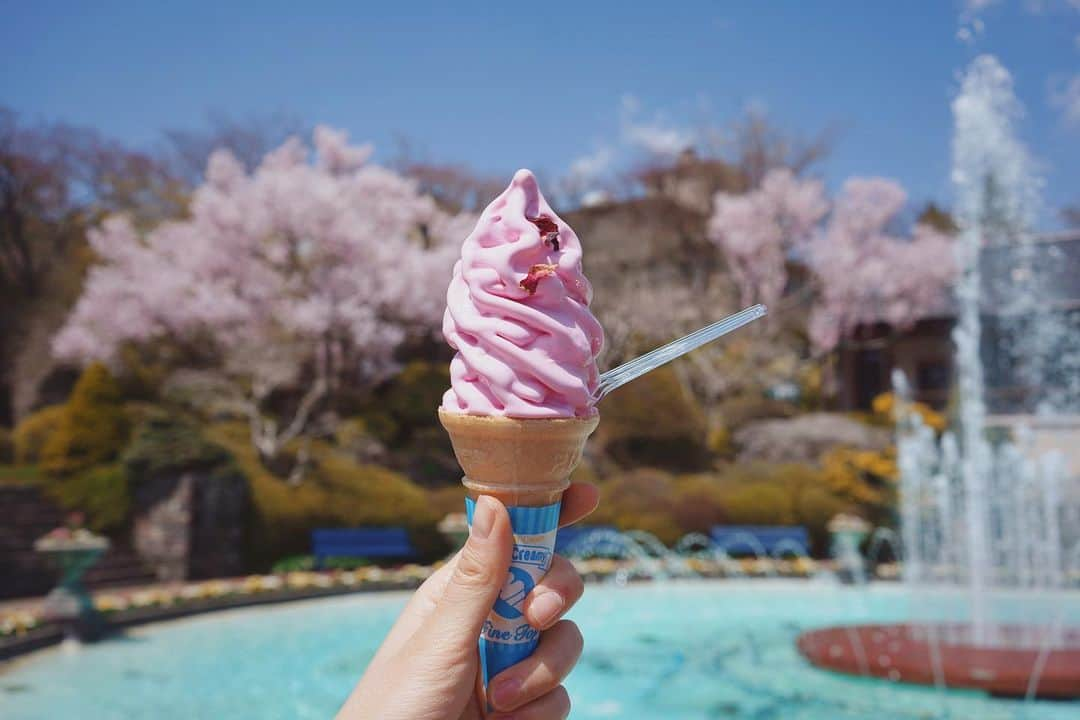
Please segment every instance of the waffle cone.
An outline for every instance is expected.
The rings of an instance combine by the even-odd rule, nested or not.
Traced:
[[[463,482],[470,496],[492,495],[508,506],[543,506],[557,501],[569,484],[569,476],[580,462],[586,440],[600,421],[597,415],[586,418],[523,419],[489,416],[476,416],[447,412],[439,408],[439,420],[450,436],[456,457],[465,474]]]

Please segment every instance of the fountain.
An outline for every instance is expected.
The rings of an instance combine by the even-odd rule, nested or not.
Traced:
[[[839,578],[844,582],[854,584],[864,584],[866,580],[865,562],[858,549],[870,530],[869,524],[859,516],[840,514],[831,519],[827,527],[831,537],[831,555],[837,563]]]
[[[108,539],[81,528],[74,529],[62,527],[54,530],[35,542],[35,551],[55,559],[61,571],[59,583],[46,597],[42,605],[42,615],[44,620],[57,623],[63,628],[65,639],[85,642],[98,639],[103,629],[103,622],[82,582],[82,578],[86,571],[95,564],[110,545]]]
[[[747,578],[747,571],[730,553],[737,548],[748,551],[752,561],[752,570],[771,579],[780,577],[779,567],[787,557],[793,561],[789,569],[795,572],[818,572],[802,544],[789,539],[777,543],[770,554],[756,537],[748,533],[736,533],[719,543],[702,533],[690,533],[679,539],[670,549],[652,534],[641,531],[620,531],[610,528],[592,528],[577,537],[560,552],[569,557],[580,560],[599,558],[610,560],[613,564],[605,567],[617,583],[624,584],[632,579],[662,580],[669,579],[696,579],[722,577]]]
[[[888,527],[877,527],[871,535],[866,556],[866,564],[878,579],[896,579],[898,574],[897,565],[900,555],[900,538],[896,530]],[[888,552],[888,561],[883,563],[882,558],[886,548]]]
[[[1075,411],[1080,353],[1067,316],[1053,311],[1030,233],[1036,205],[1031,163],[1011,124],[1021,114],[1009,74],[992,56],[983,55],[972,61],[953,106],[955,125],[953,172],[959,222],[956,345],[958,428],[939,438],[903,405],[910,394],[902,374],[893,376],[900,407],[897,444],[901,479],[902,580],[911,592],[911,623],[822,629],[800,635],[798,648],[813,664],[836,670],[925,684],[983,689],[994,694],[1021,697],[1080,698],[1080,630],[1064,628],[1061,620],[1070,567],[1062,527],[1069,512],[1065,466],[1059,452],[1034,453],[1028,430],[994,444],[988,438],[984,369],[1006,370],[1027,390],[1023,409],[1038,416]],[[1004,597],[1023,602],[1023,616],[1006,617],[998,600]],[[982,332],[983,316],[992,310],[997,342],[989,342]]]
[[[632,579],[662,579],[697,576],[696,572],[688,566],[686,557],[670,550],[652,534],[641,531],[623,532],[608,528],[591,529],[575,540],[563,551],[569,558],[586,559],[598,557],[618,560],[623,563],[614,570],[613,577],[617,583],[624,584]]]

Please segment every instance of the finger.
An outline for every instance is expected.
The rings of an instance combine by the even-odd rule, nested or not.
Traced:
[[[599,502],[599,490],[595,485],[588,483],[572,483],[563,495],[559,521],[560,527],[577,522],[591,514],[596,508]]]
[[[434,610],[420,630],[433,646],[440,646],[448,650],[461,653],[475,652],[476,640],[507,576],[511,558],[512,536],[508,514],[503,504],[488,496],[482,496],[476,501],[469,538],[457,557],[442,594]]]
[[[533,655],[505,670],[493,679],[489,687],[489,697],[493,706],[500,711],[515,710],[555,690],[578,661],[583,647],[582,634],[572,621],[563,620],[541,635],[540,642]]]
[[[584,590],[584,583],[571,562],[560,555],[555,555],[550,568],[546,574],[525,599],[523,603],[523,612],[528,623],[535,628],[545,630],[555,623],[581,596]]]
[[[557,688],[534,701],[516,710],[509,716],[499,713],[489,716],[489,720],[500,720],[510,717],[514,720],[564,720],[568,718],[571,707],[569,695],[564,687],[558,686]]]

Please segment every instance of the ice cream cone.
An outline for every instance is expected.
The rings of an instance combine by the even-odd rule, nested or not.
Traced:
[[[467,491],[466,508],[470,526],[477,496],[492,495],[508,507],[514,538],[512,561],[506,581],[482,631],[480,646],[483,685],[500,672],[531,655],[538,643],[539,631],[524,621],[522,602],[550,567],[555,545],[562,494],[569,485],[569,476],[581,459],[585,441],[598,424],[598,415],[582,418],[522,419],[493,416],[477,416],[448,412],[440,408],[438,417],[450,436],[456,456],[465,473],[463,481]]]
[[[492,416],[476,416],[448,412],[439,408],[439,419],[450,436],[455,454],[465,474],[463,481],[469,495],[473,499],[482,494],[494,496],[509,507],[538,507],[557,502],[569,484],[569,476],[580,462],[585,442],[598,424],[598,415],[582,418],[523,419]]]
[[[574,232],[547,204],[531,171],[518,170],[509,186],[486,207],[464,244],[448,287],[442,334],[456,352],[450,366],[450,384],[438,413],[465,475],[466,513],[470,526],[479,495],[491,495],[506,505],[515,542],[507,577],[479,638],[484,684],[501,670],[527,658],[537,646],[540,632],[524,620],[523,603],[552,564],[563,491],[582,456],[584,443],[599,421],[593,409],[599,377],[595,361],[603,347],[603,329],[589,309],[593,290],[581,268],[582,245]]]

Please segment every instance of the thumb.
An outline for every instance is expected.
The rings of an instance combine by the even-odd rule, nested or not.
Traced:
[[[485,620],[488,616],[507,578],[513,541],[509,516],[503,504],[490,496],[480,496],[475,505],[469,539],[458,556],[456,566],[435,611],[428,619],[428,636],[465,651],[472,652]]]

